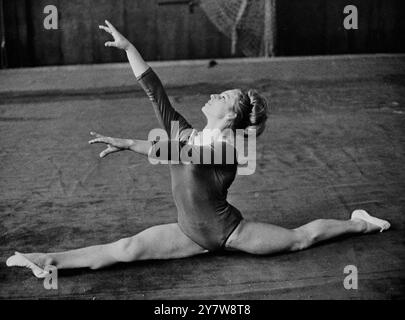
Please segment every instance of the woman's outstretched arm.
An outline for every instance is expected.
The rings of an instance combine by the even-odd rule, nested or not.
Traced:
[[[144,140],[132,139],[126,139],[116,138],[105,136],[99,134],[94,132],[90,132],[91,135],[95,136],[95,138],[89,141],[89,144],[102,143],[107,145],[107,148],[103,150],[100,154],[100,158],[103,158],[109,154],[121,151],[129,150],[143,155],[147,155],[152,145],[152,142]]]

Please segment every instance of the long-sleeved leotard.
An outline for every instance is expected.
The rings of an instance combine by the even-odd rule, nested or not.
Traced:
[[[169,164],[172,182],[172,191],[175,203],[178,210],[178,223],[182,231],[197,244],[211,251],[222,249],[227,239],[242,219],[241,212],[227,202],[228,189],[234,180],[237,170],[236,151],[232,148],[232,152],[229,152],[230,145],[224,142],[218,142],[203,146],[191,145],[190,140],[190,135],[193,130],[192,126],[172,107],[160,80],[154,71],[150,68],[137,78],[151,101],[159,121],[163,128],[167,131],[170,140],[168,150],[172,150],[171,145],[176,144],[177,151],[186,146],[191,158],[197,160],[187,164],[182,162]],[[157,156],[164,146],[164,140],[153,145],[149,153],[151,157]],[[210,163],[203,162],[207,153],[211,159]],[[178,126],[172,126],[171,121],[178,121]],[[172,155],[169,151],[167,160],[171,160]],[[220,156],[219,161],[216,161],[216,155]],[[232,153],[233,161],[228,158]]]

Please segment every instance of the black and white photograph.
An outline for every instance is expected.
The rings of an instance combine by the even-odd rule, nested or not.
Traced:
[[[238,316],[253,320],[254,301],[281,300],[405,300],[405,2],[401,0],[0,0],[0,300],[134,300],[154,303],[148,307],[149,316],[185,318],[219,316],[229,319]]]

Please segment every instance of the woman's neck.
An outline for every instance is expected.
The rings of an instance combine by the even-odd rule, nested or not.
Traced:
[[[222,125],[222,126],[217,123],[215,124],[211,122],[212,123],[207,123],[207,124],[199,134],[200,143],[205,144],[209,143],[213,141],[228,141],[228,137],[223,130],[224,130],[225,125]]]
[[[207,123],[205,127],[204,126],[204,130],[218,130],[222,131],[226,126],[226,125],[223,120],[215,119],[207,119]]]
[[[229,132],[225,133],[227,125],[223,120],[219,120],[207,119],[207,123],[205,127],[203,129],[201,133],[204,135],[204,140],[208,139],[212,139],[216,141],[220,140],[225,141],[231,141],[228,136]]]

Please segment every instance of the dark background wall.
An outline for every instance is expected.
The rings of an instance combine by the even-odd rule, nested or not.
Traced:
[[[125,55],[117,50],[106,50],[102,44],[109,38],[96,27],[107,18],[133,42],[134,42],[147,60],[159,60],[217,58],[231,57],[231,41],[217,30],[200,7],[196,6],[192,14],[187,5],[158,6],[164,0],[1,0],[3,11],[3,21],[6,44],[5,53],[8,67],[97,63],[125,61]],[[277,55],[296,55],[350,53],[405,52],[405,37],[404,0],[277,0]],[[344,18],[343,7],[349,4],[356,5],[359,11],[359,30],[345,30],[342,23]],[[44,6],[52,4],[58,8],[59,18],[59,30],[45,30],[43,26]],[[239,50],[235,56],[243,56]]]
[[[341,54],[346,53],[386,53],[405,52],[405,0],[399,0],[282,0],[277,2],[278,50],[279,55]],[[343,26],[344,15],[343,8],[347,5],[355,5],[358,10],[358,30],[346,30]]]

